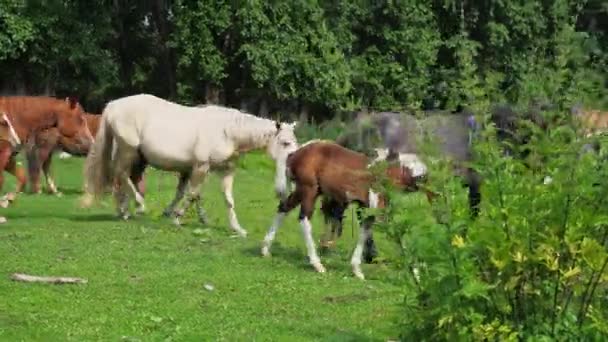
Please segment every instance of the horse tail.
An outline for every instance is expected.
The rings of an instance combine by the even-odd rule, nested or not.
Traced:
[[[96,199],[103,194],[107,187],[111,182],[111,166],[114,136],[112,128],[108,121],[108,113],[111,109],[109,104],[105,109],[100,121],[98,130],[95,141],[86,158],[84,170],[84,177],[85,181],[84,188],[85,193],[81,201],[81,206],[86,207],[90,207]]]

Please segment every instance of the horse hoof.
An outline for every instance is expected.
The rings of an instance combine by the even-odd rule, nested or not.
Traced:
[[[264,246],[261,251],[262,256],[265,257],[271,257],[271,252],[270,254],[269,248],[268,246]]]
[[[173,220],[173,224],[178,227],[181,228],[181,224],[179,219],[178,217],[174,217]]]
[[[136,207],[135,214],[138,215],[143,215],[145,212],[145,208],[143,207],[138,207],[137,209]]]
[[[5,199],[10,202],[11,202],[15,201],[16,197],[16,194],[12,192],[11,193],[7,193],[5,196]]]
[[[365,280],[365,277],[363,273],[359,270],[360,271],[354,271],[354,273],[355,277],[356,277],[361,280]]]
[[[3,224],[7,222],[7,219],[5,217],[1,216],[0,217],[0,224]]]
[[[4,199],[3,199],[1,200],[0,201],[0,207],[5,208],[7,208],[9,206],[10,202],[8,200]]]
[[[63,197],[63,193],[58,191],[54,193],[55,196],[60,198]]]
[[[320,263],[317,263],[313,264],[313,266],[318,273],[325,273],[326,271],[325,267]]]

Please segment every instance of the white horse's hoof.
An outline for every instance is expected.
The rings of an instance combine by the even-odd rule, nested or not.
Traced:
[[[7,219],[5,217],[1,216],[0,217],[0,224],[3,224],[7,222]]]
[[[315,269],[318,273],[325,273],[326,271],[325,267],[319,262],[320,263],[314,263],[312,264]]]
[[[0,202],[0,207],[5,208],[7,208],[9,206],[10,202],[6,199],[1,199]]]
[[[358,268],[354,268],[353,271],[354,274],[358,279],[365,280],[365,277],[361,270]]]
[[[236,235],[239,237],[246,238],[248,234],[246,230],[240,229],[242,230],[235,230]]]
[[[59,191],[52,193],[59,198],[63,197],[63,193]]]
[[[143,207],[137,207],[135,211],[135,214],[139,215],[143,215],[145,212],[145,207],[141,206]]]
[[[172,219],[174,225],[181,228],[181,223],[178,217],[174,217],[173,220]]]
[[[12,192],[11,193],[7,193],[5,196],[5,199],[10,202],[11,202],[15,201],[16,197],[16,193]]]
[[[265,257],[270,257],[271,255],[270,251],[268,246],[263,246],[261,252],[262,256]]]

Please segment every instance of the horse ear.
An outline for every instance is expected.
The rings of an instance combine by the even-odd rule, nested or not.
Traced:
[[[298,123],[298,121],[295,121],[290,124],[290,125],[292,129],[295,129]]]
[[[65,100],[69,105],[72,110],[73,109],[78,105],[78,99],[76,97],[72,96],[68,97],[67,96]]]
[[[279,131],[281,127],[281,123],[278,121],[275,122],[277,131]]]

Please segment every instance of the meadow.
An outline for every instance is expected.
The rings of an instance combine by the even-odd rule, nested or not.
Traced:
[[[260,257],[261,241],[272,220],[278,203],[273,191],[273,163],[264,154],[249,154],[242,159],[235,178],[234,194],[240,222],[249,234],[246,239],[233,237],[227,222],[227,214],[218,178],[212,174],[205,184],[203,199],[210,221],[208,226],[200,225],[191,211],[180,229],[159,214],[174,195],[176,176],[151,169],[147,171],[147,213],[125,222],[116,219],[113,202],[109,196],[93,209],[80,209],[77,204],[82,182],[82,158],[54,159],[54,173],[63,197],[22,193],[11,207],[2,211],[10,222],[0,227],[0,340],[9,341],[33,340],[56,341],[108,340],[139,341],[199,341],[203,340],[256,341],[338,341],[385,340],[397,337],[394,318],[403,300],[403,289],[389,261],[362,266],[367,279],[362,282],[352,276],[349,259],[355,244],[351,210],[347,212],[345,231],[335,250],[323,254],[322,259],[329,272],[323,275],[317,274],[308,263],[295,210],[291,213],[277,236],[271,259]],[[88,283],[80,285],[31,284],[11,281],[10,276],[14,271],[37,275],[72,276],[87,278]],[[375,233],[383,258],[397,252],[395,247],[380,233]],[[322,216],[317,212],[313,219],[314,235],[317,242],[322,230]],[[14,189],[14,179],[8,175],[4,191]]]

